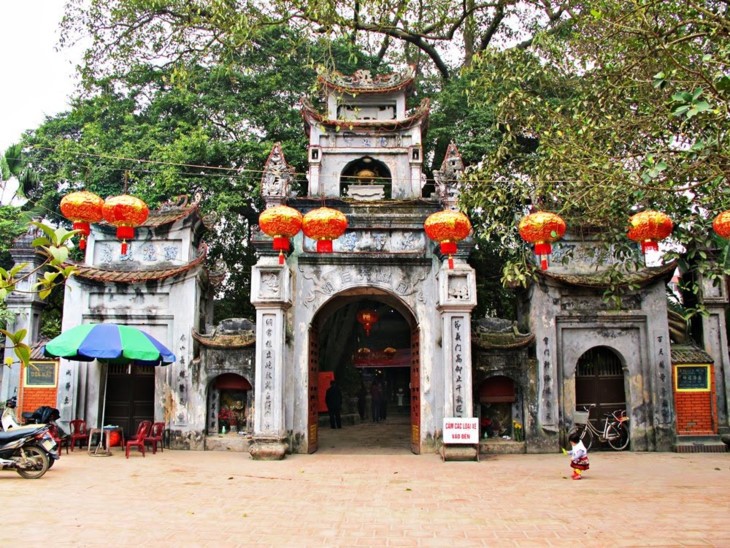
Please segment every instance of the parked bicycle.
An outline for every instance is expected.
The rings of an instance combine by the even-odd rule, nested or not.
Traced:
[[[620,451],[625,449],[629,444],[630,439],[628,425],[629,418],[626,414],[626,410],[620,410],[605,414],[603,430],[599,430],[589,421],[590,409],[596,407],[595,403],[583,407],[583,411],[574,411],[574,423],[576,428],[580,433],[580,437],[588,451],[591,447],[596,436],[601,443],[606,442],[615,450]]]

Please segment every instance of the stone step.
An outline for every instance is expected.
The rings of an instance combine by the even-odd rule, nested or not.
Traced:
[[[687,435],[685,436],[678,436],[673,447],[673,451],[680,453],[709,452],[727,452],[727,446],[718,435]]]

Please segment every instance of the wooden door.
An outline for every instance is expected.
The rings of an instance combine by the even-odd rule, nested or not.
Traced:
[[[420,342],[418,328],[416,326],[412,328],[411,337],[411,355],[410,378],[410,400],[411,434],[411,451],[415,454],[420,454],[420,412],[421,408],[420,403]]]
[[[621,409],[626,409],[626,404],[623,369],[620,359],[613,351],[606,347],[594,347],[586,352],[579,358],[576,369],[575,383],[576,391],[576,408],[581,410],[583,405],[596,404],[595,408],[591,410],[590,420],[598,429],[602,429],[604,414]]]
[[[129,436],[134,434],[139,423],[143,420],[154,420],[155,376],[155,370],[154,366],[118,365],[109,365],[106,395],[105,425],[113,425],[123,427],[125,436]]]
[[[319,409],[318,387],[319,367],[319,349],[318,330],[314,325],[310,328],[309,335],[308,381],[308,453],[315,453],[318,449],[318,431]]]

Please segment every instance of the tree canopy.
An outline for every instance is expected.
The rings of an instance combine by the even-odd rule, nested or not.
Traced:
[[[491,104],[500,133],[498,148],[471,171],[466,203],[478,211],[482,238],[500,240],[511,260],[505,272],[507,280],[526,279],[525,247],[516,245],[516,223],[530,208],[551,210],[562,214],[573,228],[588,227],[599,229],[623,265],[636,259],[626,238],[627,217],[644,208],[665,211],[675,222],[668,258],[677,257],[684,271],[696,271],[713,278],[727,273],[727,267],[709,251],[725,244],[710,230],[713,217],[730,207],[730,137],[729,133],[730,65],[728,2],[717,1],[628,1],[600,0],[573,3],[573,11],[580,14],[556,35],[545,33],[536,37],[529,49],[483,54],[470,67],[469,103],[477,108]]]
[[[356,0],[353,4],[326,0],[261,0],[255,1],[219,0],[159,0],[149,1],[127,0],[71,0],[63,23],[64,40],[71,41],[80,36],[92,39],[85,60],[85,70],[91,74],[124,73],[130,59],[147,63],[177,63],[181,60],[217,63],[250,44],[263,29],[295,29],[304,37],[320,36],[330,39],[346,38],[379,61],[415,64],[428,67],[421,72],[437,71],[446,80],[457,68],[467,65],[475,53],[507,44],[529,45],[537,30],[555,30],[572,17],[571,0],[464,0]]]
[[[24,138],[25,166],[32,166],[39,178],[24,188],[33,205],[57,211],[58,189],[82,186],[106,196],[120,191],[125,183],[153,206],[178,194],[199,194],[223,224],[212,249],[212,256],[224,258],[232,275],[226,299],[238,310],[247,310],[248,268],[253,258],[245,241],[257,214],[257,189],[266,156],[275,142],[282,142],[287,159],[302,175],[306,164],[306,143],[296,102],[314,85],[318,65],[348,73],[364,68],[387,73],[389,64],[415,63],[420,75],[416,94],[431,96],[433,108],[424,156],[438,167],[448,140],[454,139],[470,168],[462,201],[472,218],[481,256],[491,269],[504,262],[503,281],[508,284],[527,280],[534,269],[529,250],[517,236],[517,222],[530,208],[553,210],[564,216],[571,227],[599,229],[624,269],[639,257],[625,235],[628,216],[643,208],[666,211],[675,221],[672,252],[686,271],[718,276],[726,272],[726,261],[713,260],[710,250],[723,245],[709,229],[714,215],[729,207],[728,95],[730,91],[728,4],[727,0],[568,0],[564,2],[501,0],[485,2],[359,0],[347,5],[336,2],[279,0],[268,2],[153,0],[71,0],[63,25],[63,40],[90,39],[82,70],[84,89],[71,112],[53,118]],[[495,275],[478,265],[487,293],[508,299],[507,293],[494,291]],[[505,303],[491,302],[491,312],[509,310]]]

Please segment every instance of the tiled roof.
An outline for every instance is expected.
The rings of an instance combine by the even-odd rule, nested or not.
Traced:
[[[703,364],[714,363],[713,359],[704,349],[691,344],[689,345],[671,345],[671,360],[673,364]]]
[[[394,73],[372,76],[369,70],[359,70],[351,75],[346,75],[337,71],[333,71],[319,75],[318,80],[324,87],[355,95],[370,93],[388,93],[406,88],[412,84],[415,78],[415,66],[409,66],[406,70],[400,73]]]
[[[183,196],[161,205],[159,209],[151,210],[147,219],[141,226],[148,228],[155,228],[167,225],[195,214],[201,221],[206,228],[212,227],[212,218],[209,216],[203,216],[200,210],[198,202],[188,203],[188,196]],[[100,224],[107,224],[103,222]]]
[[[154,268],[127,270],[113,269],[75,265],[77,269],[74,275],[81,278],[94,281],[118,283],[140,283],[150,281],[158,281],[173,277],[187,272],[202,264],[207,256],[207,248],[204,244],[199,247],[199,253],[197,257],[191,261],[183,265],[171,265],[163,268],[158,264]]]
[[[194,339],[204,346],[212,348],[224,349],[231,348],[239,348],[248,347],[254,345],[256,341],[256,337],[254,332],[246,332],[235,334],[223,334],[207,335],[201,334],[193,330],[192,335]]]
[[[663,278],[670,279],[677,266],[676,262],[671,262],[657,267],[649,267],[633,272],[627,272],[623,277],[622,283],[627,285],[632,284],[640,286],[645,286],[654,281]],[[605,288],[609,285],[603,272],[586,274],[563,274],[547,270],[543,271],[539,271],[542,276],[573,286],[596,288]]]
[[[307,123],[311,125],[318,124],[333,127],[340,127],[345,130],[363,129],[376,130],[387,130],[391,131],[398,130],[407,129],[414,126],[420,121],[425,125],[428,118],[430,107],[430,101],[426,97],[420,104],[412,114],[406,118],[393,120],[348,120],[330,119],[316,110],[314,106],[306,100],[302,100],[302,115]]]

